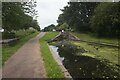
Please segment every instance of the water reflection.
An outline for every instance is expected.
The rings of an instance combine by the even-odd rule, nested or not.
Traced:
[[[106,61],[104,61],[98,60],[98,59],[86,56],[79,56],[75,54],[78,53],[78,52],[82,54],[82,52],[83,54],[85,50],[79,50],[73,46],[65,45],[63,46],[57,46],[58,48],[57,50],[59,57],[65,58],[62,61],[63,64],[66,68],[73,78],[110,78],[108,77],[117,78],[118,76],[118,72],[117,72],[118,70],[114,68],[113,70],[109,65],[108,66]]]

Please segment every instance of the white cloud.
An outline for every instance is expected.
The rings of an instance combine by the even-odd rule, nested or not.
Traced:
[[[38,22],[40,25],[40,26],[42,29],[47,26],[51,24],[57,24],[56,20],[58,19],[59,14],[63,13],[59,10],[62,9],[64,9],[62,8],[68,4],[66,3],[70,0],[35,0],[37,1],[37,5],[36,9],[38,10],[38,16],[40,17],[37,18]]]

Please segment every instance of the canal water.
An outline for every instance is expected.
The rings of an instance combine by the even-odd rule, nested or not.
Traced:
[[[107,66],[107,61],[104,60],[104,61],[96,59],[97,58],[87,57],[89,56],[75,55],[79,52],[81,52],[81,54],[84,53],[84,50],[80,49],[82,50],[77,50],[74,46],[64,45],[58,46],[54,46],[50,45],[49,47],[53,50],[54,54],[58,57],[64,66],[68,71],[74,79],[77,78],[118,78],[119,75],[118,74],[115,70],[117,70],[112,68],[108,65]]]

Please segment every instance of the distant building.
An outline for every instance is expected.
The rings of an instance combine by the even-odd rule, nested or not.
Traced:
[[[53,31],[56,31],[54,28]]]

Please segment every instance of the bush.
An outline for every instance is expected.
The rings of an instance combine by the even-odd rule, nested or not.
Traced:
[[[14,32],[3,32],[2,35],[2,39],[11,39],[16,37],[16,36]]]

